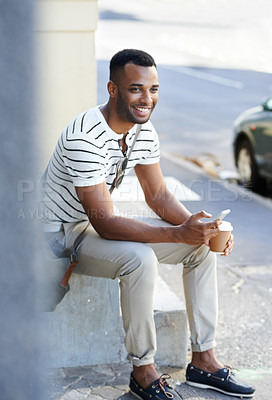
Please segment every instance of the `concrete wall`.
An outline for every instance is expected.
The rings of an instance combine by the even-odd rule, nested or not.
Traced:
[[[95,105],[97,100],[97,78],[95,52],[95,33],[98,17],[97,0],[37,0],[36,5],[36,21],[35,30],[37,77],[37,122],[36,133],[40,140],[42,158],[41,162],[42,166],[46,165],[55,145],[57,138],[68,122],[77,114]]]
[[[4,400],[45,400],[49,398],[42,383],[44,371],[43,341],[41,337],[44,327],[40,320],[40,315],[36,307],[39,291],[37,277],[40,273],[36,257],[37,243],[37,233],[32,219],[28,218],[24,219],[20,218],[20,210],[35,210],[36,205],[33,193],[24,194],[23,183],[27,181],[32,183],[36,181],[37,161],[37,149],[33,132],[34,97],[33,76],[33,43],[32,30],[34,5],[32,0],[0,0],[1,19],[0,52],[0,75],[1,79],[0,102],[0,135],[1,139],[0,154],[0,180],[1,184],[0,199],[1,209],[0,242],[1,265],[0,280],[0,319],[1,323],[0,346],[0,398]]]

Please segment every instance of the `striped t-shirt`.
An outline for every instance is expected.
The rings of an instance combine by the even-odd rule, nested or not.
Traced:
[[[98,106],[79,115],[71,121],[61,134],[42,180],[42,194],[41,209],[43,223],[57,223],[74,222],[88,219],[86,214],[76,194],[75,187],[82,187],[96,185],[105,181],[109,189],[116,175],[116,165],[123,155],[120,145],[121,135],[116,133],[109,127]],[[126,174],[137,164],[153,164],[159,161],[160,153],[158,136],[151,122],[147,121],[142,127],[129,159],[127,167]],[[127,154],[131,146],[137,127],[137,124],[126,134]]]

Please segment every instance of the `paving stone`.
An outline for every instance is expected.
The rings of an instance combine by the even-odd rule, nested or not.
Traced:
[[[120,387],[120,388],[113,387],[107,386],[103,386],[105,387],[98,387],[92,391],[92,392],[87,399],[90,400],[94,397],[91,396],[96,395],[101,396],[97,398],[100,398],[104,400],[115,400],[127,392],[127,388],[125,389]]]

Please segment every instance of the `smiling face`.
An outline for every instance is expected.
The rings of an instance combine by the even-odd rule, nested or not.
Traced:
[[[125,65],[124,69],[120,73],[120,78],[116,84],[117,88],[116,103],[116,112],[121,120],[135,124],[136,123],[142,124],[148,121],[152,112],[154,109],[158,100],[158,89],[159,87],[157,70],[155,66],[149,67],[140,66],[130,63]]]

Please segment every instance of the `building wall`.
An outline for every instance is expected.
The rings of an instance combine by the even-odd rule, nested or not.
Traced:
[[[36,47],[36,79],[37,85],[36,108],[36,132],[41,149],[41,164],[42,168],[46,165],[55,145],[57,138],[68,122],[77,114],[95,105],[97,100],[97,78],[95,52],[95,32],[97,25],[98,13],[97,0],[37,0],[36,5],[35,31]]]

